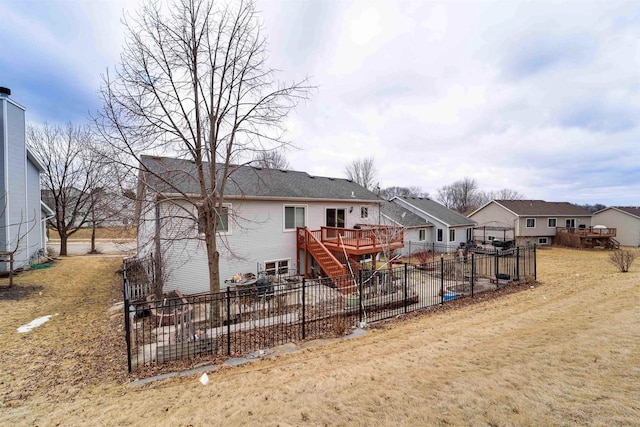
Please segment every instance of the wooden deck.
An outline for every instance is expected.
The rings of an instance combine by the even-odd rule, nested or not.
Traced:
[[[588,227],[584,228],[568,227],[556,227],[556,235],[563,234],[570,234],[578,236],[582,238],[601,238],[616,237],[617,228],[600,228]]]
[[[330,250],[340,252],[345,251],[350,255],[357,255],[374,254],[388,250],[392,251],[404,247],[404,242],[403,229],[398,227],[378,226],[367,226],[366,228],[356,229],[352,229],[329,227],[321,227],[321,230],[312,232],[321,243]]]

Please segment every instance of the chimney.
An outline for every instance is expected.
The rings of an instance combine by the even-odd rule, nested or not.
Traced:
[[[0,97],[9,97],[11,94],[11,90],[8,88],[4,87],[0,87]]]

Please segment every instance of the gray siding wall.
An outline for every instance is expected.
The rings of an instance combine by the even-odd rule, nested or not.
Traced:
[[[7,201],[6,197],[6,185],[5,180],[6,160],[5,156],[6,138],[5,132],[6,130],[6,117],[5,117],[7,101],[0,97],[0,251],[6,251],[6,227],[7,223],[6,206]]]
[[[41,215],[40,194],[40,190],[39,171],[31,161],[27,161],[27,190],[26,202],[27,206],[26,210],[29,223],[29,229],[26,242],[27,254],[30,257],[36,256],[39,250],[44,247],[44,241],[42,237],[43,228]]]
[[[604,211],[596,214],[592,217],[592,225],[604,225],[611,228],[616,228],[616,235],[615,239],[619,241],[621,245],[625,246],[640,247],[640,218],[635,217],[613,209],[608,209]]]

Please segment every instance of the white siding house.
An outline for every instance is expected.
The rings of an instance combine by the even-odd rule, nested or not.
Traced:
[[[418,237],[417,241],[434,244],[440,246],[441,250],[453,251],[457,247],[471,239],[473,234],[473,227],[476,225],[474,221],[454,211],[431,199],[424,197],[401,197],[397,196],[391,199],[391,202],[419,217],[424,221],[425,226],[417,228]]]
[[[380,200],[374,194],[355,183],[344,179],[311,176],[303,172],[276,170],[242,166],[234,171],[225,192],[226,223],[218,234],[217,242],[220,254],[220,276],[222,281],[239,274],[273,271],[299,270],[296,235],[296,227],[306,227],[315,231],[324,226],[353,228],[358,224],[378,224]],[[142,257],[157,250],[159,243],[164,265],[164,291],[179,290],[185,293],[205,292],[209,289],[208,266],[204,234],[199,232],[196,221],[197,211],[195,206],[179,198],[170,199],[171,195],[165,191],[161,194],[149,185],[150,180],[140,179],[138,194],[142,201],[137,209],[138,227],[138,255]],[[164,167],[174,170],[192,167],[188,161],[156,157],[142,157],[147,167],[156,171]],[[191,183],[176,183],[187,192],[194,194],[188,187]]]
[[[14,268],[27,267],[30,259],[35,258],[40,250],[45,247],[45,218],[52,211],[42,204],[40,196],[40,174],[44,169],[40,163],[26,145],[25,108],[9,98],[11,92],[6,88],[0,88],[0,252],[14,252]],[[6,270],[7,266],[0,262],[0,269]]]

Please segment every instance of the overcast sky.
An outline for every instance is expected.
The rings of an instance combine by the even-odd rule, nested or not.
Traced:
[[[346,162],[374,155],[381,186],[419,186],[435,197],[440,187],[467,176],[476,179],[483,190],[513,189],[532,199],[613,205],[640,205],[640,1],[433,2],[257,0],[269,42],[271,66],[282,70],[281,80],[309,78],[320,89],[288,119],[289,137],[299,149],[287,153],[292,168],[316,175],[343,177]],[[121,19],[124,10],[134,10],[137,2],[109,1],[37,1],[0,0],[0,85],[12,89],[12,98],[26,107],[31,122],[81,122],[100,107],[98,96],[101,74],[118,63],[123,39]]]

